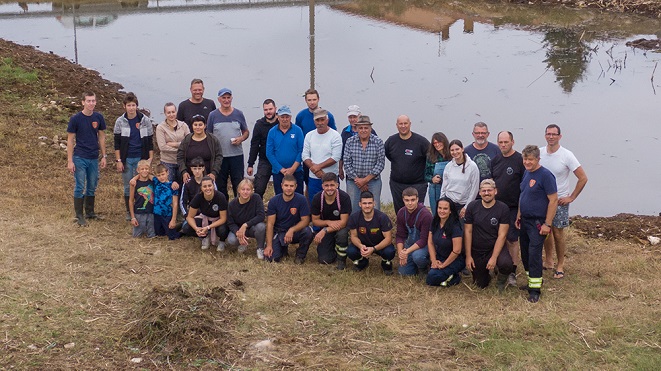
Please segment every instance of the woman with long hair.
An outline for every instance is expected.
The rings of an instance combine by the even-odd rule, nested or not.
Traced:
[[[477,166],[465,152],[462,142],[456,139],[449,142],[449,147],[452,160],[444,169],[441,191],[441,197],[447,197],[453,201],[459,213],[460,218],[463,218],[465,213],[465,206],[471,201],[476,199],[479,189],[479,170]]]
[[[433,134],[427,156],[425,171],[425,180],[429,183],[428,190],[430,207],[434,216],[436,215],[436,203],[440,196],[443,176],[443,172],[446,166],[452,158],[449,149],[449,142],[445,134],[441,132],[438,132]]]
[[[451,286],[460,283],[462,274],[458,274],[465,268],[465,257],[462,245],[462,228],[454,202],[448,198],[445,197],[438,200],[436,204],[436,214],[433,219],[430,231],[427,245],[430,257],[431,265],[426,280],[427,285],[434,286]]]

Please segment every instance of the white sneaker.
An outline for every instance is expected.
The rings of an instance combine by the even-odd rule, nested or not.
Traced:
[[[202,239],[201,245],[201,249],[204,250],[208,249],[210,245],[210,238],[208,237],[206,237]]]
[[[257,258],[260,260],[264,260],[264,250],[263,248],[259,248],[256,250]]]
[[[508,286],[517,287],[517,280],[516,275],[515,273],[511,273],[508,278],[507,281]]]
[[[248,246],[246,245],[239,245],[237,249],[238,253],[242,253],[241,254],[245,253],[245,250],[246,252]]]
[[[225,251],[225,242],[223,241],[219,241],[217,247],[216,251],[221,252]]]

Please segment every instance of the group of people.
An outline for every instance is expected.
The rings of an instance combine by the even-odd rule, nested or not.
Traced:
[[[396,121],[397,133],[383,141],[373,129],[371,120],[356,104],[347,108],[348,125],[338,132],[333,114],[319,107],[319,93],[312,88],[305,92],[306,107],[294,117],[289,106],[277,106],[271,98],[263,102],[264,116],[254,124],[247,163],[244,159],[242,143],[251,136],[243,113],[232,105],[232,90],[223,87],[218,93],[218,109],[214,101],[204,97],[204,82],[195,78],[190,84],[191,97],[177,106],[169,102],[164,106],[165,120],[158,125],[138,110],[138,98],[129,92],[123,102],[125,112],[114,122],[114,146],[117,171],[122,174],[127,219],[133,226],[133,235],[163,235],[174,240],[182,234],[200,237],[202,250],[214,246],[221,252],[229,245],[245,253],[251,237],[256,240],[258,258],[278,262],[288,255],[288,244],[298,244],[293,262],[302,265],[313,240],[317,246],[318,261],[345,269],[347,256],[353,263],[353,270],[365,270],[372,255],[380,255],[382,269],[387,276],[393,273],[393,261],[397,256],[400,275],[422,275],[430,286],[451,286],[459,283],[463,274],[470,274],[477,287],[488,287],[493,271],[499,291],[516,283],[516,270],[520,260],[527,274],[528,301],[539,301],[543,269],[554,269],[554,278],[564,278],[564,228],[569,225],[568,208],[587,184],[587,176],[574,155],[559,144],[562,134],[555,123],[545,127],[546,147],[526,146],[522,153],[515,151],[512,132],[499,132],[497,144],[489,142],[488,126],[480,121],[473,126],[474,142],[464,148],[461,140],[450,140],[441,132],[433,134],[430,141],[411,130],[411,120],[403,114]],[[94,196],[98,181],[98,166],[106,167],[105,120],[95,109],[96,99],[92,92],[83,94],[83,110],[71,117],[68,127],[68,170],[75,175],[74,208],[78,225],[87,225],[87,220],[101,217],[94,212]],[[389,183],[397,216],[395,237],[391,220],[379,209],[385,158],[392,164]],[[272,177],[275,195],[264,210],[263,198]],[[161,162],[152,171],[154,132]],[[570,191],[570,172],[577,177],[576,187]],[[422,202],[428,193],[431,212]],[[553,267],[553,246],[557,255],[557,265]],[[227,184],[232,188],[234,198],[230,200]],[[340,181],[346,182],[346,191],[340,189]],[[255,180],[244,178],[244,172]]]

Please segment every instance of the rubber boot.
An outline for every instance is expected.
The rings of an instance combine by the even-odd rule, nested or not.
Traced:
[[[85,215],[87,219],[96,219],[101,220],[104,218],[99,215],[95,213],[95,196],[86,196],[84,201]]]
[[[124,196],[126,211],[126,215],[125,220],[127,221],[131,221],[130,211],[129,206],[129,196]]]
[[[507,281],[509,277],[509,275],[508,274],[498,273],[496,283],[499,293],[502,293],[507,285]]]
[[[338,256],[337,261],[337,270],[344,270],[346,267],[346,256]]]
[[[74,198],[74,208],[77,221],[78,225],[81,226],[87,226],[87,223],[84,216],[83,211],[84,202],[84,198]]]

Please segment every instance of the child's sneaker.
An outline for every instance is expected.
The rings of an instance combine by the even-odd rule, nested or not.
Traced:
[[[237,249],[238,253],[242,253],[241,254],[245,253],[245,250],[246,252],[248,246],[246,245],[239,245]]]
[[[263,248],[259,248],[256,250],[257,258],[260,260],[264,260],[264,250]]]
[[[206,237],[202,239],[201,245],[201,249],[204,250],[208,249],[210,245],[210,238],[208,237]]]
[[[225,251],[225,242],[223,241],[219,241],[217,247],[216,251],[221,252]]]

